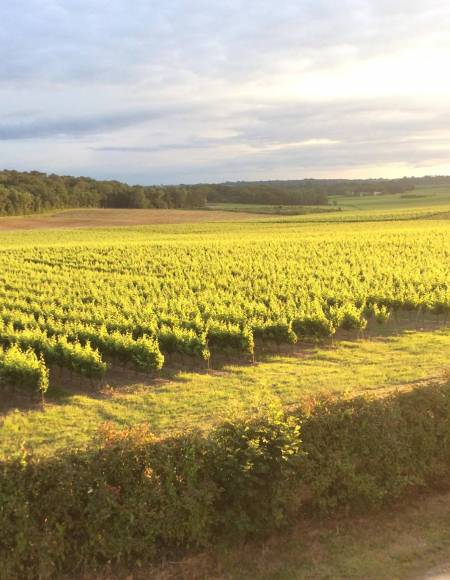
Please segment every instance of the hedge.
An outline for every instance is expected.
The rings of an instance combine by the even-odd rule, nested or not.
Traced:
[[[364,512],[391,503],[414,490],[446,486],[450,472],[450,390],[448,386],[422,387],[406,394],[394,394],[382,399],[325,400],[285,412],[270,405],[256,416],[229,421],[206,433],[195,431],[163,439],[156,438],[143,427],[122,431],[107,427],[89,450],[68,452],[42,459],[21,456],[2,463],[0,477],[0,543],[1,579],[57,578],[66,573],[96,572],[108,565],[132,566],[165,557],[172,557],[225,540],[240,541],[272,530],[311,513],[326,514],[342,510]]]

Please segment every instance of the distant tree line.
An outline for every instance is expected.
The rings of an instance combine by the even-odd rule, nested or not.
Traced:
[[[208,202],[217,203],[267,204],[272,205],[324,205],[328,204],[327,192],[315,184],[304,184],[301,182],[280,181],[276,182],[238,182],[210,185],[204,186],[207,192],[207,196]]]
[[[48,175],[37,171],[23,172],[5,170],[0,172],[0,215],[14,215],[36,213],[61,208],[94,207],[135,208],[189,208],[204,207],[206,203],[206,194],[202,187],[192,186],[148,186],[130,185],[116,181],[102,181],[84,177],[59,176],[54,174]]]
[[[446,185],[450,186],[450,176],[428,176],[420,178],[348,180],[338,179],[310,179],[277,181],[229,182],[218,184],[175,185],[153,186],[130,185],[116,181],[105,181],[84,177],[61,176],[34,171],[22,172],[11,170],[2,170],[0,174],[0,215],[15,215],[35,213],[62,208],[93,207],[128,208],[202,208],[208,203],[228,203],[286,205],[326,205],[332,195],[359,195],[403,193],[414,190],[416,186],[431,187]]]
[[[312,179],[277,181],[243,182],[226,183],[208,187],[207,197],[209,202],[224,203],[228,202],[249,204],[304,205],[325,205],[329,202],[328,197],[335,195],[356,195],[377,193],[382,194],[402,193],[414,189],[416,180],[410,178],[392,179],[394,180],[376,179],[356,180]]]

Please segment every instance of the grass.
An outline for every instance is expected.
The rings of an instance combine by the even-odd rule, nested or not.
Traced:
[[[418,188],[410,192],[385,195],[368,195],[364,196],[330,195],[328,206],[295,206],[224,203],[209,205],[209,209],[234,212],[241,212],[250,211],[255,213],[284,216],[298,216],[304,221],[316,221],[327,222],[360,220],[413,218],[436,213],[446,213],[450,211],[450,188],[446,186],[438,187]]]
[[[335,202],[336,206],[340,207],[344,210],[355,210],[359,211],[397,209],[417,209],[450,204],[450,189],[447,185],[438,187],[418,188],[409,192],[385,195],[351,196],[336,195],[329,198],[331,203]]]
[[[450,494],[422,498],[388,513],[372,514],[368,517],[335,521],[317,522],[295,527],[287,533],[277,535],[262,543],[253,543],[239,549],[229,549],[215,554],[203,555],[186,562],[181,562],[174,575],[167,572],[167,565],[160,575],[160,579],[171,580],[180,569],[191,579],[274,580],[338,579],[399,580],[425,578],[448,578],[448,575],[439,577],[440,572],[450,574]],[[191,569],[200,572],[188,574]]]
[[[320,213],[327,213],[339,211],[339,208],[331,206],[281,205],[259,204],[225,203],[210,203],[206,208],[210,210],[236,212],[248,212],[262,214],[293,215],[300,215]]]
[[[450,329],[430,330],[406,331],[396,335],[388,334],[370,339],[338,341],[335,345],[312,346],[295,350],[291,353],[261,357],[256,365],[229,364],[218,370],[207,372],[180,371],[168,368],[157,380],[143,382],[141,377],[134,377],[128,372],[111,374],[108,378],[110,385],[97,392],[86,385],[82,389],[76,381],[61,381],[67,386],[52,386],[48,394],[48,403],[43,411],[38,403],[33,409],[28,400],[6,394],[1,428],[0,457],[9,457],[19,452],[24,447],[39,455],[46,455],[65,448],[83,447],[95,436],[102,424],[109,422],[121,427],[147,422],[155,433],[168,433],[194,427],[206,428],[232,414],[250,412],[264,399],[275,397],[287,405],[326,394],[354,395],[360,393],[382,394],[392,389],[409,388],[418,381],[442,381],[450,356]]]

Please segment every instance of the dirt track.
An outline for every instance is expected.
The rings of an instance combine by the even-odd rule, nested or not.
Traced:
[[[126,226],[163,224],[174,224],[247,220],[256,219],[261,220],[262,216],[258,214],[239,212],[215,211],[204,210],[152,209],[98,209],[81,209],[60,211],[49,214],[0,218],[0,231],[24,230],[52,228],[77,228]]]

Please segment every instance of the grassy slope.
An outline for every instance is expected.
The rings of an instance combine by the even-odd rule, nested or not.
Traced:
[[[212,204],[211,208],[234,212],[243,211],[251,211],[263,214],[271,214],[289,217],[303,221],[333,222],[338,221],[380,220],[393,218],[402,219],[414,218],[437,214],[450,214],[450,187],[435,187],[433,188],[422,188],[403,194],[358,197],[337,195],[329,197],[330,206],[287,206],[236,204]]]
[[[261,214],[294,215],[299,215],[315,213],[326,213],[339,211],[339,209],[332,206],[326,206],[282,205],[252,204],[230,203],[212,203],[207,206],[207,210],[214,210],[234,212],[249,212]]]
[[[339,195],[330,197],[330,202],[334,202],[344,210],[348,209],[362,211],[382,209],[409,209],[438,206],[450,203],[450,188],[445,187],[423,188],[419,188],[405,194],[397,194],[377,196],[352,197]]]
[[[101,425],[108,421],[120,426],[148,422],[155,432],[168,432],[196,426],[206,427],[231,413],[249,412],[261,399],[270,396],[278,397],[287,405],[326,393],[351,395],[356,393],[369,392],[380,394],[394,388],[406,388],[418,381],[442,380],[450,355],[450,329],[437,331],[407,332],[400,334],[356,341],[341,341],[332,346],[318,346],[300,350],[288,356],[271,356],[255,365],[228,365],[219,371],[205,372],[178,372],[167,370],[156,381],[143,383],[140,377],[113,375],[109,377],[112,388],[106,388],[100,393],[90,391],[87,384],[84,391],[79,389],[77,383],[71,389],[54,387],[50,390],[46,409],[27,408],[27,400],[16,399],[3,417],[0,456],[7,456],[17,451],[22,444],[40,454],[50,453],[59,448],[81,446],[94,436]],[[11,395],[7,394],[9,404]]]

